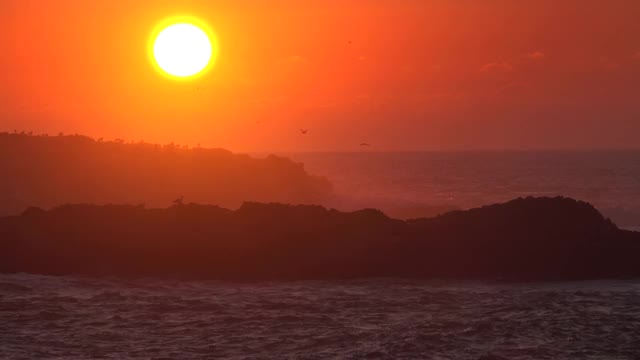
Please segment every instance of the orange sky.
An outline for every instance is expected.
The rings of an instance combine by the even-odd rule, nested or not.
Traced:
[[[175,1],[159,0],[120,1],[106,0],[3,0],[0,4],[0,130],[18,131],[80,133],[98,137],[222,147],[237,151],[359,150],[359,142],[371,142],[376,149],[435,149],[621,148],[640,147],[640,2],[636,0],[386,0]],[[191,14],[208,22],[218,34],[220,51],[216,67],[205,77],[191,82],[176,82],[159,75],[149,63],[145,48],[151,31],[160,20],[176,14]],[[300,127],[311,129],[306,137],[298,133]]]

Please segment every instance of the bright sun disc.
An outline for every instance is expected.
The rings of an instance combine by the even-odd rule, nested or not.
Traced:
[[[203,28],[194,24],[186,22],[174,23],[161,29],[155,37],[152,48],[153,58],[158,68],[167,74],[175,77],[184,78],[192,77],[204,71],[211,63],[215,54],[215,49],[211,38]]]

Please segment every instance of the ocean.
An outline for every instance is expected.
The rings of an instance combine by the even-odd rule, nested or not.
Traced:
[[[592,203],[605,215],[624,228],[640,228],[640,151],[575,151],[505,152],[493,151],[471,152],[371,152],[331,153],[290,153],[285,155],[304,164],[306,169],[312,173],[325,176],[333,183],[337,197],[327,205],[346,210],[368,207],[380,208],[387,211],[390,215],[405,218],[429,216],[452,209],[466,209],[528,196],[567,196]]]
[[[133,280],[43,276],[18,274],[0,276],[0,359],[383,359],[636,359],[640,358],[640,281],[614,281],[512,284],[473,282],[414,281],[394,279],[355,280],[335,282],[312,281],[273,283],[235,283],[146,279]]]

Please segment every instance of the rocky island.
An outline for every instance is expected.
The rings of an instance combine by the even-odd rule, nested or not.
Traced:
[[[585,279],[640,276],[640,233],[620,230],[588,203],[566,198],[521,198],[509,202],[463,211],[456,211],[435,217],[403,221],[390,218],[378,210],[369,209],[353,212],[343,212],[318,206],[246,203],[234,211],[211,205],[183,204],[164,209],[148,209],[142,206],[116,205],[66,205],[47,210],[29,208],[20,215],[0,218],[0,271],[61,275],[72,274],[146,277],[151,276],[232,280],[281,280],[386,277],[535,280]]]

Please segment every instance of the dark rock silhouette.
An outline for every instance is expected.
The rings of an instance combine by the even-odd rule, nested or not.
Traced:
[[[17,214],[28,206],[38,206],[47,208],[68,203],[91,203],[96,204],[119,203],[145,203],[152,207],[165,206],[179,195],[199,202],[214,203],[227,207],[236,208],[246,201],[297,203],[318,203],[331,195],[331,185],[327,179],[308,174],[301,164],[273,155],[260,159],[219,149],[193,148],[189,149],[173,144],[163,146],[143,143],[126,143],[122,140],[106,141],[96,141],[84,136],[31,136],[24,134],[0,133],[0,168],[4,172],[0,179],[0,216]]]
[[[390,204],[382,207],[385,213],[392,217],[405,220],[428,217],[433,217],[461,209],[458,207],[450,205],[422,205],[418,204],[414,205],[413,204],[399,205]]]
[[[566,198],[527,198],[465,211],[456,211],[432,218],[407,221],[391,219],[378,210],[368,209],[347,213],[316,206],[246,203],[234,212],[217,206],[185,204],[163,209],[146,209],[142,206],[108,205],[66,205],[47,211],[30,207],[22,215],[0,218],[0,271],[37,273],[58,275],[67,274],[133,276],[172,276],[234,280],[296,279],[322,279],[360,277],[483,278],[515,280],[550,280],[640,276],[640,234],[619,229],[589,204]]]

